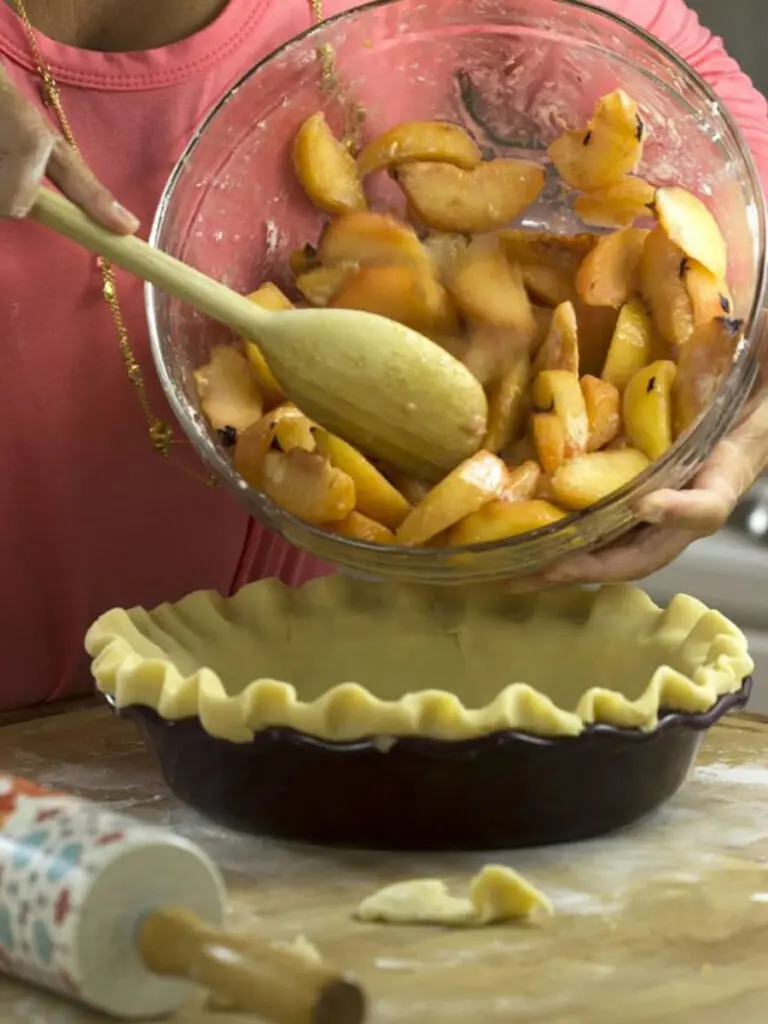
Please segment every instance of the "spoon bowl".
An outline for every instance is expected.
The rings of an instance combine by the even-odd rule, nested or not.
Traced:
[[[406,472],[434,481],[478,450],[486,430],[487,402],[482,386],[465,366],[426,337],[394,321],[370,313],[333,309],[304,309],[271,313],[197,270],[133,236],[119,236],[103,228],[63,196],[42,188],[30,214],[34,219],[173,296],[197,308],[246,337],[257,341],[285,394],[309,417],[368,452]]]

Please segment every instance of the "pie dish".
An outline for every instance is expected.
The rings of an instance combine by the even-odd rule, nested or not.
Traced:
[[[704,728],[747,698],[753,665],[743,633],[721,614],[682,594],[661,610],[644,592],[632,586],[565,590],[515,597],[499,587],[433,589],[360,582],[336,574],[292,590],[276,580],[253,583],[228,600],[204,591],[152,611],[112,609],[95,622],[85,639],[97,685],[116,707],[135,716],[159,754],[170,785],[180,798],[230,825],[298,838],[381,846],[437,847],[508,846],[576,838],[628,824],[670,796],[683,782]]]

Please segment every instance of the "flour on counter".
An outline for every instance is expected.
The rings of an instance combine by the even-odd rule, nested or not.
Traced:
[[[762,789],[768,782],[768,769],[755,762],[733,767],[721,759],[697,768],[682,791],[660,811],[634,826],[611,836],[569,845],[517,851],[497,859],[541,879],[559,915],[616,917],[636,892],[651,881],[696,886],[730,848],[738,856],[752,856],[756,862],[768,862],[768,826]],[[360,884],[360,895],[399,876],[420,877],[442,876],[461,884],[488,862],[489,853],[449,854],[403,854],[329,849],[234,833],[173,800],[158,770],[148,758],[136,767],[136,753],[143,748],[137,736],[122,742],[118,748],[96,738],[91,756],[86,764],[70,765],[32,754],[21,754],[19,772],[46,784],[109,804],[112,808],[181,834],[196,842],[214,858],[225,872],[242,878],[266,899],[256,896],[248,909],[254,918],[269,910],[268,897],[271,880],[289,881],[299,889],[304,879],[327,879],[330,886],[342,874],[347,882]],[[312,919],[309,909],[303,924],[311,933]],[[717,816],[717,829],[713,829],[713,808]],[[768,883],[754,888],[768,891]]]
[[[744,765],[732,766],[719,762],[700,767],[696,770],[696,779],[710,780],[731,785],[758,786],[768,786],[768,769],[759,765]]]

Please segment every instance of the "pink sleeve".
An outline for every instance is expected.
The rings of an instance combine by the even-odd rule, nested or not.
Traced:
[[[639,25],[667,45],[692,66],[719,96],[737,123],[750,147],[765,189],[768,194],[768,102],[754,87],[750,79],[726,53],[722,40],[701,25],[697,15],[680,0],[596,0],[599,5],[618,14]]]

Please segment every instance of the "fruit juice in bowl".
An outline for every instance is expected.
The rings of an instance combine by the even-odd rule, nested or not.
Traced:
[[[633,525],[632,502],[648,490],[683,485],[732,424],[754,381],[760,340],[753,329],[764,291],[765,209],[759,179],[740,133],[707,86],[666,48],[619,18],[579,3],[556,0],[474,0],[433,3],[394,0],[356,9],[300,37],[261,63],[225,97],[194,137],[168,183],[153,229],[152,242],[275,311],[296,304],[362,309],[408,323],[467,364],[487,389],[488,429],[479,452],[442,479],[422,479],[369,458],[288,403],[258,349],[258,339],[231,339],[219,327],[148,285],[147,304],[155,362],[173,408],[200,455],[263,523],[325,560],[371,577],[457,584],[528,574],[573,552],[604,544]]]

